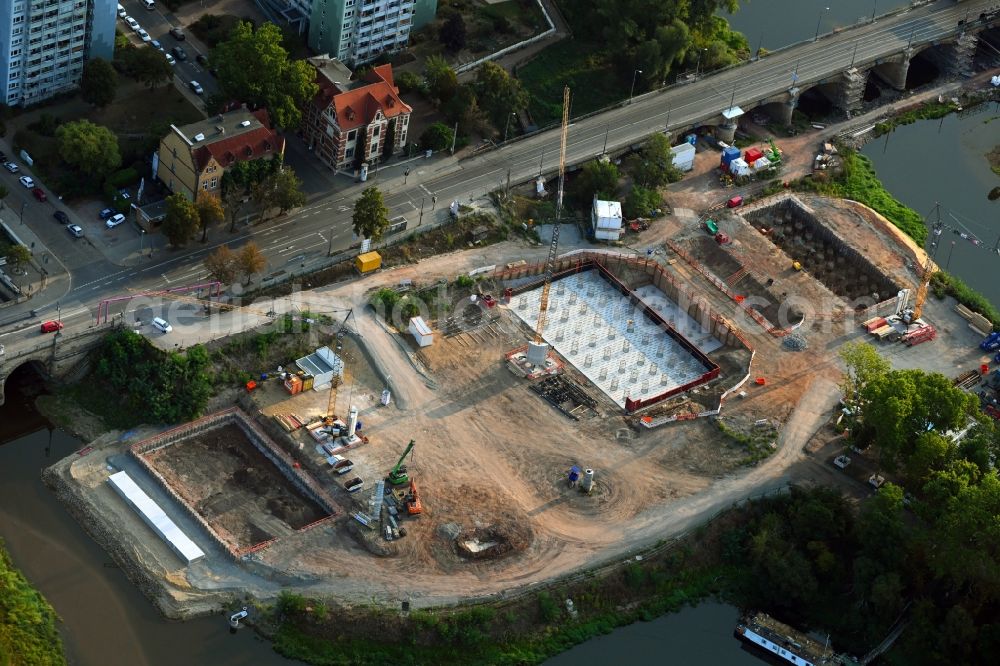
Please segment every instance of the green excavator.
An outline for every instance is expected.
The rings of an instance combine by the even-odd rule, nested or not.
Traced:
[[[410,480],[407,473],[407,468],[404,461],[411,452],[415,444],[415,440],[411,440],[395,465],[390,471],[387,477],[387,481],[394,486],[408,484]]]

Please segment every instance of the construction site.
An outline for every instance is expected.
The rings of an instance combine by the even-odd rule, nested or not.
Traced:
[[[254,378],[231,396],[236,405],[174,430],[104,438],[92,444],[94,453],[63,461],[54,468],[108,549],[131,562],[162,610],[176,616],[201,612],[236,594],[270,598],[283,588],[339,600],[434,605],[505,594],[630,555],[752,494],[783,486],[808,460],[802,450],[837,411],[840,344],[871,336],[860,323],[880,319],[947,332],[922,348],[878,342],[895,367],[926,367],[953,376],[981,361],[976,335],[945,305],[926,298],[931,264],[923,251],[877,214],[854,202],[784,194],[740,208],[674,215],[645,255],[559,244],[558,224],[547,247],[512,242],[447,255],[302,293],[270,305],[272,314],[337,313],[330,323],[310,325],[316,352],[274,367],[248,368]],[[108,489],[108,467],[124,470],[206,555],[185,563]],[[389,290],[416,301],[433,290],[435,304],[404,320],[370,306],[374,295]],[[205,313],[206,325],[224,319],[226,331],[241,313],[234,305]],[[761,440],[767,455],[748,456],[747,442]]]

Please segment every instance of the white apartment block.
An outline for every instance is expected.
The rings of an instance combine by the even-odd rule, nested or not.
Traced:
[[[113,57],[116,11],[116,0],[0,0],[0,85],[4,92],[0,101],[9,106],[29,105],[74,89],[79,85],[84,64],[89,58],[100,57],[110,61]]]

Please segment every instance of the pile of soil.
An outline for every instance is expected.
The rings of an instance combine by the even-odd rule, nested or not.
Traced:
[[[476,560],[494,560],[502,558],[509,554],[522,552],[530,545],[533,536],[530,527],[506,521],[505,522],[477,528],[460,533],[453,543],[457,554],[467,559]]]

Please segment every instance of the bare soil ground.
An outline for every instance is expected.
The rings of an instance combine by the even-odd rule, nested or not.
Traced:
[[[277,468],[252,445],[237,425],[229,424],[146,454],[146,459],[189,504],[234,548],[244,548],[288,533],[325,517],[325,512],[313,502],[302,496]]]

